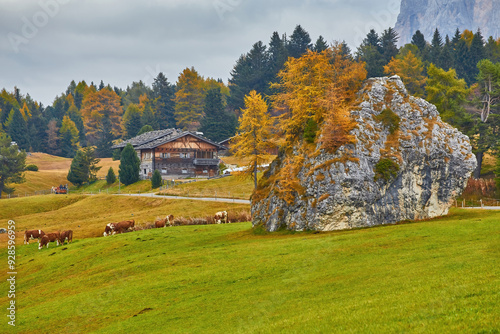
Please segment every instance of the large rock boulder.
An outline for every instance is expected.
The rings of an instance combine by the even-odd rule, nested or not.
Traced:
[[[469,138],[453,127],[442,121],[435,106],[422,99],[409,96],[399,76],[388,78],[376,78],[368,80],[358,94],[360,103],[351,113],[358,125],[352,132],[356,138],[356,144],[342,146],[333,155],[322,150],[318,156],[305,160],[297,177],[303,191],[296,193],[292,203],[284,200],[273,191],[252,198],[253,225],[263,224],[270,232],[284,227],[294,230],[310,230],[329,231],[395,223],[404,220],[417,220],[431,218],[447,214],[456,197],[460,195],[476,165],[476,159],[472,153]],[[284,157],[280,156],[272,163],[264,178],[269,179],[278,172]]]

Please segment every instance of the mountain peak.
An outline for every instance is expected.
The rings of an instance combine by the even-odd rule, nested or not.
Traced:
[[[439,30],[442,37],[449,35],[451,39],[457,28],[461,31],[468,29],[474,32],[480,29],[485,37],[493,36],[495,38],[500,37],[500,0],[402,0],[401,5],[401,10],[395,28],[400,36],[399,44],[403,45],[410,42],[412,37],[416,30],[420,30],[424,35],[426,40],[430,41],[436,28]]]

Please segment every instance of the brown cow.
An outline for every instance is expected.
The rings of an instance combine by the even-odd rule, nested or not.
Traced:
[[[111,234],[113,230],[111,227],[112,224],[113,226],[113,223],[110,223],[106,225],[105,230],[103,234],[104,238],[105,237],[109,235],[111,235]]]
[[[60,232],[53,232],[55,233],[50,233],[46,234],[40,238],[39,247],[37,248],[41,249],[46,245],[48,249],[50,241],[51,242],[55,242],[54,241],[59,245],[60,242],[62,245]]]
[[[55,232],[46,234],[50,242],[56,242],[59,247],[60,242],[62,245],[61,239],[61,235],[59,231]]]
[[[46,245],[48,249],[49,245],[49,239],[47,235],[45,235],[40,238],[39,245],[38,249],[40,250]]]
[[[104,236],[117,234],[123,233],[129,230],[129,229],[133,229],[135,225],[135,221],[133,220],[127,220],[129,221],[124,221],[116,223],[108,223],[103,234]]]
[[[215,222],[218,224],[223,224],[228,223],[228,216],[227,211],[220,211],[222,212],[217,212],[214,217]]]
[[[167,226],[167,222],[169,226],[172,226],[174,221],[174,217],[173,215],[169,215],[164,218],[166,219],[162,219],[155,221],[155,227],[158,228],[163,228]]]
[[[72,241],[73,234],[72,230],[69,230],[61,232],[60,237],[61,244],[64,244],[65,241],[68,241],[66,242],[71,243]]]
[[[26,230],[24,234],[24,244],[29,244],[29,240],[38,239],[42,237],[42,236],[46,234],[41,230]]]

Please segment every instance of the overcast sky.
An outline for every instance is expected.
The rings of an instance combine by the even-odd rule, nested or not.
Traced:
[[[355,50],[371,27],[380,32],[395,24],[399,10],[400,0],[274,0],[104,0],[0,0],[0,87],[12,92],[14,86],[18,86],[23,94],[29,93],[35,100],[40,101],[46,106],[52,103],[55,96],[64,92],[71,80],[99,83],[101,79],[107,84],[125,88],[134,81],[142,80],[150,86],[158,72],[163,72],[171,82],[176,82],[178,75],[184,68],[193,66],[204,77],[222,78],[226,82],[236,61],[241,54],[248,52],[253,44],[260,40],[267,44],[274,31],[290,35],[297,24],[301,24],[315,42],[320,34],[329,42],[336,40],[344,40]]]

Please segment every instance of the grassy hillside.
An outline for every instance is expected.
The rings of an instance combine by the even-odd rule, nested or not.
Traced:
[[[195,182],[183,184],[160,192],[158,194],[169,195],[200,197],[222,197],[226,198],[249,199],[254,189],[253,180],[249,178],[243,178],[240,176],[234,175],[220,179],[204,180],[199,180]]]
[[[51,190],[51,187],[69,183],[66,178],[70,167],[72,159],[65,158],[42,153],[32,153],[27,156],[26,163],[37,165],[39,169],[37,172],[29,171],[25,172],[26,183],[12,185],[15,187],[14,195],[24,196],[26,194],[32,194],[35,192]],[[111,158],[101,159],[99,166],[103,166],[102,167],[98,174],[98,177],[105,177],[109,168],[112,166],[116,174],[118,170],[119,161],[112,161]]]
[[[155,221],[156,217],[164,217],[169,214],[186,217],[207,217],[221,210],[234,211],[249,211],[249,205],[225,203],[192,201],[186,200],[173,200],[107,195],[90,196],[74,195],[47,195],[24,198],[19,198],[0,200],[0,227],[6,227],[9,219],[16,221],[16,228],[18,232],[18,243],[22,243],[23,234],[25,229],[41,229],[47,233],[59,230],[73,229],[75,239],[101,236],[107,223],[131,219],[135,219],[137,225]],[[6,247],[7,234],[0,234],[0,247]]]
[[[500,212],[454,210],[450,216],[426,222],[322,234],[300,233],[291,234],[283,233],[256,235],[250,231],[250,224],[239,224],[177,227],[135,232],[112,237],[78,240],[72,244],[38,251],[35,244],[18,247],[17,333],[72,333],[203,333],[387,333],[400,332],[423,333],[499,333],[500,249]],[[0,275],[0,286],[6,292],[5,270]],[[6,295],[1,295],[0,302],[6,306]],[[108,208],[114,213],[113,203]]]

